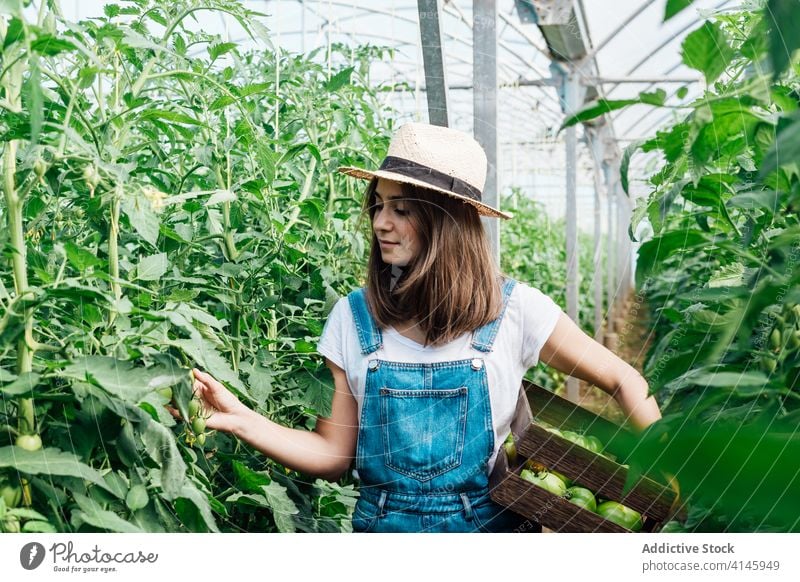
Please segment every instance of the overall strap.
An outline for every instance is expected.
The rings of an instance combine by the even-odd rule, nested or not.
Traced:
[[[511,294],[516,283],[514,279],[506,278],[503,284],[502,290],[503,298],[503,305],[500,315],[494,320],[475,330],[472,343],[472,347],[483,352],[491,352],[497,334],[505,313],[509,300]]]
[[[348,294],[348,298],[354,318],[361,348],[361,353],[365,355],[369,354],[379,349],[382,345],[382,335],[380,330],[377,326],[369,311],[368,304],[366,298],[366,291],[363,287]]]

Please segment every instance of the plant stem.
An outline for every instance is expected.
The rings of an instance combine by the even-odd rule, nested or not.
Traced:
[[[7,222],[12,259],[12,266],[16,296],[19,297],[28,291],[26,244],[24,236],[23,201],[17,190],[15,181],[17,148],[18,144],[17,140],[7,141],[3,154],[3,190],[8,210]],[[24,333],[17,345],[17,373],[21,375],[32,371],[32,367],[34,352],[24,339],[33,335],[33,308],[27,308],[24,313]],[[13,108],[21,108],[21,91],[25,61],[19,60],[12,66],[3,81],[6,99]],[[33,400],[29,398],[20,398],[18,402],[18,428],[21,433],[32,433],[35,429],[35,420]],[[6,32],[4,23],[2,32],[4,37]]]

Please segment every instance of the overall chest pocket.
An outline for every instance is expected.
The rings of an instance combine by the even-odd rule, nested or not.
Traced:
[[[433,389],[419,390],[396,389],[385,387],[380,390],[381,421],[383,429],[384,462],[388,468],[421,481],[425,481],[458,467],[462,461],[467,415],[468,391],[466,387],[440,390]]]

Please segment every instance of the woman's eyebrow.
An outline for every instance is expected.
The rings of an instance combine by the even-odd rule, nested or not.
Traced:
[[[402,199],[404,195],[392,195],[388,196],[388,200]],[[382,201],[385,197],[382,195],[376,190],[375,193],[377,198],[380,198]]]

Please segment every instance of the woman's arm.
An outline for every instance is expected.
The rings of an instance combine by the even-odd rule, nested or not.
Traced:
[[[562,312],[554,330],[540,352],[540,360],[564,373],[583,380],[598,387],[615,398],[633,426],[641,430],[662,417],[654,397],[648,395],[648,385],[646,380],[632,367],[602,345],[585,334],[567,315]]]
[[[331,417],[318,419],[314,431],[287,428],[272,421],[242,404],[233,394],[211,376],[195,369],[195,389],[205,408],[211,413],[207,420],[207,428],[232,433],[275,461],[300,472],[330,480],[336,480],[348,469],[355,452],[358,427],[357,404],[349,388],[344,371],[331,361],[325,360],[333,375],[335,387]]]

